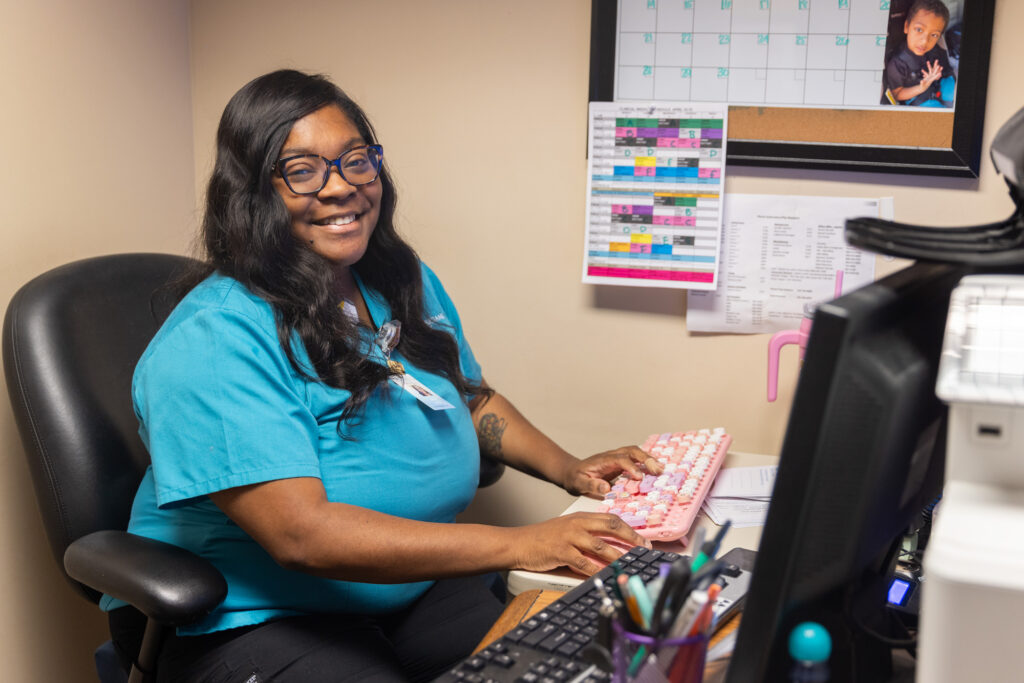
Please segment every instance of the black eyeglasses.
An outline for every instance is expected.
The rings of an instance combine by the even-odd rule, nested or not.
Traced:
[[[334,160],[315,154],[305,154],[281,158],[274,165],[273,170],[279,173],[290,190],[296,194],[303,195],[315,194],[321,191],[327,184],[332,167],[336,168],[339,174],[349,185],[359,186],[371,183],[379,176],[383,155],[382,145],[366,145],[350,149]]]

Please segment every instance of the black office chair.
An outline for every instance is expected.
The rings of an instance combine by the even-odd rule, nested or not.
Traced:
[[[210,563],[181,548],[125,532],[135,492],[150,459],[136,432],[138,427],[131,403],[130,385],[136,362],[176,302],[166,284],[191,263],[187,258],[164,254],[119,254],[81,260],[48,271],[23,286],[11,300],[3,324],[3,360],[9,394],[53,554],[75,591],[96,603],[103,592],[133,605],[149,618],[140,653],[127,679],[108,664],[113,652],[108,643],[97,651],[97,666],[104,683],[139,682],[151,679],[165,628],[198,620],[211,612],[226,597],[227,583]],[[504,466],[487,458],[481,461],[481,487],[500,479]]]
[[[183,257],[160,254],[121,254],[81,260],[52,270],[25,284],[11,300],[3,323],[3,358],[8,390],[53,554],[76,592],[96,603],[103,592],[131,603],[148,617],[142,649],[127,681],[144,681],[153,669],[164,628],[205,617],[224,599],[228,587],[219,572],[206,561],[178,547],[129,534],[125,531],[134,494],[150,459],[137,434],[137,424],[131,404],[130,385],[135,364],[174,303],[164,286],[189,262]],[[96,663],[106,681],[118,680],[102,657],[109,647],[99,650]]]

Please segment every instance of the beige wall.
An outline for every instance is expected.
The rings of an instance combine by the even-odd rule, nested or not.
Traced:
[[[211,164],[215,124],[227,99],[245,80],[283,65],[328,73],[363,105],[375,123],[400,188],[400,227],[449,288],[488,378],[549,434],[580,456],[667,429],[723,425],[743,451],[775,452],[780,444],[796,371],[795,357],[784,357],[779,403],[763,401],[766,336],[690,335],[685,328],[685,296],[673,291],[590,287],[579,283],[584,206],[589,0],[524,0],[514,3],[399,0],[309,0],[302,11],[268,0],[200,0],[187,5],[173,0],[17,3],[0,0],[5,22],[0,31],[0,80],[6,100],[0,118],[6,124],[8,159],[0,168],[6,191],[0,207],[7,245],[0,277],[4,306],[17,285],[50,266],[84,255],[123,250],[184,251],[195,222],[193,208]],[[46,549],[9,409],[0,412],[0,437],[8,457],[0,474],[0,539],[9,550],[0,560],[0,581],[7,587],[0,650],[10,681],[92,681],[88,651],[105,637],[101,618],[61,583]],[[897,219],[934,224],[981,222],[1005,216],[1012,206],[987,160],[979,181],[779,170],[730,169],[726,191],[896,197]],[[997,8],[985,140],[1024,102],[1011,31],[1024,22],[1024,3],[1002,0]],[[513,523],[534,521],[558,512],[569,499],[552,488],[513,474],[482,494],[469,517]],[[135,168],[117,185],[104,176]],[[62,644],[62,656],[52,657],[54,641]],[[12,165],[14,156],[39,160]]]
[[[5,132],[0,174],[0,229],[4,246],[0,251],[0,305],[4,309],[18,286],[46,269],[77,258],[118,251],[182,251],[195,214],[187,4],[171,0],[104,0],[100,1],[46,0],[28,3],[0,0],[0,93],[0,126]],[[91,658],[93,648],[106,638],[105,620],[96,608],[77,596],[61,578],[43,537],[42,525],[4,391],[0,413],[0,545],[0,581],[3,609],[0,613],[0,653],[5,681],[85,683],[96,680]]]

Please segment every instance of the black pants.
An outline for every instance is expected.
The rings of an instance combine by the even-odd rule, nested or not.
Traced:
[[[439,580],[424,596],[403,612],[382,617],[368,617],[332,614],[291,617],[253,626],[198,636],[167,635],[158,662],[157,683],[241,683],[398,682],[431,680],[468,655],[504,610],[492,584],[494,576]],[[126,607],[110,612],[110,626],[115,645],[122,655],[138,651],[145,619],[134,608]]]

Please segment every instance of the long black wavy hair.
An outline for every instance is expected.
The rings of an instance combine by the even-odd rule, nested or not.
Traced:
[[[351,392],[337,425],[340,433],[346,421],[355,421],[375,388],[387,379],[390,370],[360,352],[357,327],[342,311],[332,293],[333,276],[330,263],[293,234],[290,214],[272,182],[271,170],[295,122],[326,106],[337,106],[352,121],[367,144],[377,144],[375,131],[361,108],[327,77],[282,69],[259,77],[242,87],[228,102],[219,124],[215,165],[209,182],[200,236],[205,255],[204,272],[192,274],[190,286],[214,270],[237,280],[270,304],[275,314],[278,337],[293,367],[302,375]],[[491,392],[467,379],[460,370],[457,344],[451,334],[424,322],[422,277],[417,253],[399,237],[393,222],[397,198],[394,184],[385,164],[379,174],[382,190],[379,218],[363,257],[353,267],[368,287],[380,293],[390,305],[393,317],[402,323],[398,351],[417,367],[446,377],[465,397]],[[297,360],[292,341],[293,330],[303,342],[313,368],[304,367]]]

